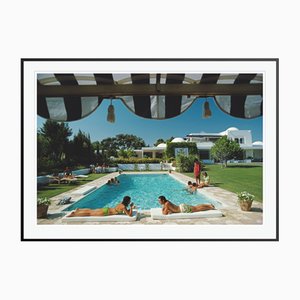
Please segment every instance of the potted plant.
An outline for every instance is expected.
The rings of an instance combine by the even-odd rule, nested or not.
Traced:
[[[37,198],[37,218],[45,218],[47,217],[47,213],[49,205],[51,204],[51,200],[45,197],[46,198]]]
[[[251,209],[252,203],[254,199],[254,195],[251,194],[246,191],[244,191],[237,194],[238,198],[238,201],[241,208],[241,210],[246,211],[250,211]]]

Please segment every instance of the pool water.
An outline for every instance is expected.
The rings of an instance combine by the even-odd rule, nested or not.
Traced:
[[[184,189],[187,186],[167,174],[123,174],[118,177],[120,184],[118,185],[105,185],[94,191],[64,210],[69,211],[78,208],[90,208],[92,209],[106,207],[113,207],[122,201],[123,197],[127,195],[131,197],[131,200],[139,209],[144,210],[156,207],[160,207],[158,200],[158,196],[163,195],[175,204],[186,203],[192,205],[207,203],[211,203],[216,206],[220,206],[218,202],[208,198],[200,193],[191,194]]]

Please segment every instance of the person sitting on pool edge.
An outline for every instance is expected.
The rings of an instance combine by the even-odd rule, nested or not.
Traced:
[[[162,206],[162,212],[165,216],[166,215],[174,213],[191,213],[196,212],[209,210],[213,210],[215,209],[214,205],[210,204],[201,204],[194,206],[193,206],[183,203],[178,206],[174,204],[170,201],[165,198],[165,196],[159,196],[158,199],[159,202]]]
[[[129,196],[125,196],[122,202],[117,205],[113,208],[106,207],[97,209],[82,208],[78,208],[69,215],[68,217],[73,217],[92,216],[105,216],[112,215],[125,214],[128,216],[132,216],[133,208],[135,208],[134,203],[131,202],[131,198]],[[128,210],[128,205],[130,205],[130,207]]]
[[[208,187],[210,183],[210,178],[207,173],[208,172],[203,171],[205,172],[202,172],[203,177],[203,181],[200,181],[199,188]]]

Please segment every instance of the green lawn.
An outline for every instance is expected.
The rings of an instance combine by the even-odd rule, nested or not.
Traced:
[[[37,192],[37,197],[45,197],[50,198],[70,190],[75,188],[76,187],[87,183],[104,176],[108,174],[90,174],[88,175],[89,177],[88,178],[84,178],[79,180],[75,183],[65,184],[66,183],[56,184],[49,184],[48,186],[44,186],[38,189]]]
[[[229,164],[227,168],[223,168],[219,165],[207,165],[204,169],[210,177],[211,183],[216,186],[235,193],[243,191],[247,191],[255,196],[256,201],[262,202],[262,166],[254,164]],[[193,178],[193,173],[186,173],[184,174]]]

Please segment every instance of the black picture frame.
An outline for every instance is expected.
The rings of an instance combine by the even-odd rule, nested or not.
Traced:
[[[22,58],[20,62],[21,72],[21,99],[20,103],[21,113],[21,137],[20,141],[21,145],[21,187],[20,204],[21,210],[20,221],[20,240],[26,242],[34,241],[47,242],[64,242],[83,241],[87,242],[91,241],[112,242],[119,242],[123,241],[130,242],[163,242],[168,241],[179,242],[201,242],[240,241],[256,242],[259,241],[279,241],[279,59],[277,58]],[[191,62],[201,61],[208,62],[271,62],[276,64],[276,86],[272,87],[275,89],[276,97],[275,103],[276,109],[276,130],[275,128],[276,149],[274,149],[275,154],[276,174],[276,186],[274,186],[276,196],[275,203],[276,207],[275,226],[275,237],[265,238],[198,238],[189,238],[185,239],[181,238],[148,238],[144,239],[140,238],[115,238],[111,239],[103,238],[43,238],[26,237],[25,233],[25,228],[24,215],[25,211],[24,202],[24,178],[26,173],[24,167],[24,161],[26,160],[24,148],[26,135],[25,130],[26,125],[24,122],[24,97],[25,80],[24,67],[26,63],[31,62],[96,62],[103,61],[107,62],[112,61],[138,61],[142,62],[157,61],[182,62],[180,61]]]

